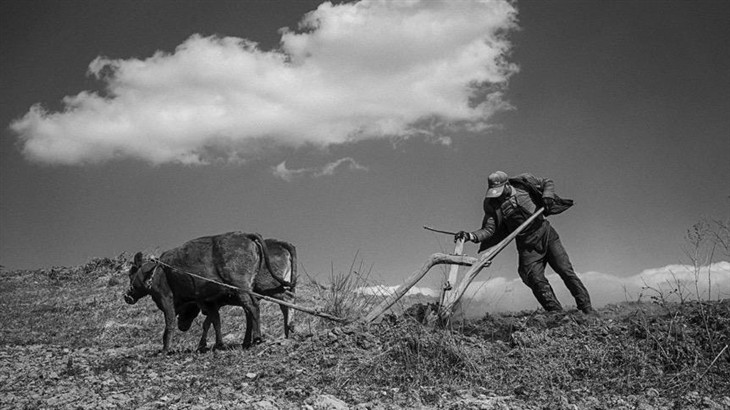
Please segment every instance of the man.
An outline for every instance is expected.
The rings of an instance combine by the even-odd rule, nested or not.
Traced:
[[[544,272],[546,263],[560,276],[576,301],[578,309],[587,314],[595,314],[587,290],[576,274],[556,231],[544,217],[562,212],[573,205],[573,201],[561,198],[554,193],[554,182],[549,179],[540,179],[530,174],[522,174],[512,178],[502,171],[498,171],[488,176],[488,188],[484,204],[484,216],[481,229],[471,232],[461,231],[456,234],[455,240],[462,239],[480,243],[479,253],[494,245],[516,229],[541,207],[545,208],[544,214],[538,217],[515,238],[519,257],[518,270],[521,279],[532,291],[538,301],[546,311],[562,311],[562,307],[545,276]]]

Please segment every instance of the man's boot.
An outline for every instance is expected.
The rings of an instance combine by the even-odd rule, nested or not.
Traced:
[[[578,309],[580,310],[586,315],[590,316],[599,317],[599,315],[597,311],[592,308],[592,306],[588,305],[588,306],[580,308]]]

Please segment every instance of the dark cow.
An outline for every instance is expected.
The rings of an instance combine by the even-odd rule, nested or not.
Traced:
[[[273,271],[264,239],[258,234],[231,232],[223,234],[198,238],[163,253],[157,261],[144,261],[141,253],[137,253],[129,273],[130,286],[124,296],[126,303],[133,304],[146,295],[150,295],[165,317],[165,330],[163,334],[163,351],[168,353],[177,315],[179,329],[185,331],[189,329],[193,319],[201,309],[206,313],[213,305],[217,308],[224,305],[237,305],[243,307],[246,313],[247,325],[243,343],[245,348],[261,341],[258,300],[251,294],[257,274],[263,269],[267,270],[278,285],[285,289],[291,285]],[[212,281],[229,285],[223,286]]]
[[[292,301],[297,281],[297,256],[295,246],[287,242],[271,239],[265,239],[273,275],[269,270],[262,267],[256,277],[254,283],[254,292],[285,301]],[[215,348],[223,348],[223,343],[220,323],[219,306],[209,304],[201,307],[206,318],[203,324],[203,332],[198,346],[198,350],[205,350],[207,345],[207,335],[211,324],[213,325],[216,339]],[[284,323],[284,335],[287,339],[293,328],[288,306],[280,305]],[[198,312],[191,308],[187,315],[195,315],[187,318],[192,322]],[[282,285],[278,278],[282,278],[291,284],[288,288]]]

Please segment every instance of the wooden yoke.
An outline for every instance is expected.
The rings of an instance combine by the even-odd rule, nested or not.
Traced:
[[[544,208],[540,208],[521,225],[516,230],[511,233],[495,246],[491,248],[479,258],[478,262],[472,265],[472,266],[456,290],[447,294],[443,303],[440,307],[439,316],[441,323],[447,323],[452,315],[458,303],[468,287],[482,269],[490,265],[492,260],[520,233],[535,219],[544,212]]]

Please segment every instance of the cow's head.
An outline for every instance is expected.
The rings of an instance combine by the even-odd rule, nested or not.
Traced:
[[[129,287],[124,296],[124,300],[129,304],[134,304],[141,298],[149,294],[152,286],[152,278],[156,269],[158,268],[158,263],[150,261],[145,262],[142,253],[138,252],[134,258],[133,264],[129,271]]]

